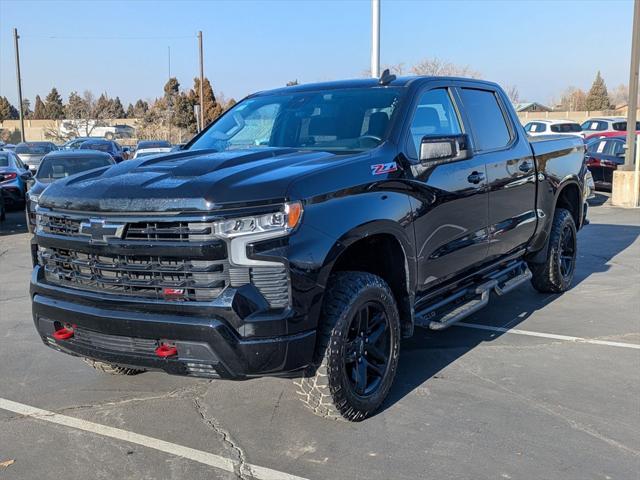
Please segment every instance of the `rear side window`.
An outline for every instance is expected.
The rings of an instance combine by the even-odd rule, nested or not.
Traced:
[[[545,131],[546,131],[546,126],[544,123],[534,122],[529,122],[525,127],[525,131],[529,133],[529,132],[534,133],[541,133]]]
[[[495,93],[491,91],[463,88],[461,91],[462,100],[473,131],[477,150],[484,151],[499,149],[507,146],[510,142],[512,137],[503,112],[499,104]]]
[[[460,125],[452,102],[447,89],[434,89],[426,92],[421,96],[412,120],[410,128],[410,139],[408,147],[409,153],[412,158],[417,158],[423,136],[453,135],[457,135],[461,133]]]
[[[607,130],[607,126],[606,122],[600,121],[587,121],[582,124],[582,129],[585,131],[603,131]]]
[[[610,152],[607,153],[614,156],[618,156],[623,155],[625,151],[624,147],[625,143],[621,141],[610,141],[609,143],[611,144],[610,148]]]

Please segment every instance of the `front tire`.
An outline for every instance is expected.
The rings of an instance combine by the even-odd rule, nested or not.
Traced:
[[[572,214],[567,209],[559,208],[555,211],[549,242],[547,257],[544,263],[538,264],[528,264],[533,274],[531,281],[535,289],[543,293],[560,293],[569,289],[572,283],[574,274],[577,254],[577,231]]]
[[[388,394],[397,370],[400,344],[400,319],[394,296],[384,280],[373,274],[361,272],[339,272],[330,279],[324,303],[321,324],[318,330],[315,371],[307,373],[298,384],[301,401],[317,415],[337,420],[360,421],[372,415],[380,406]]]
[[[82,359],[89,365],[102,373],[113,375],[136,375],[144,372],[144,370],[130,368],[118,366],[113,364],[102,362],[87,358]]]

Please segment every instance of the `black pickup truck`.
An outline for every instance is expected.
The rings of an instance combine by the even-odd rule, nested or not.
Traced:
[[[495,83],[457,78],[414,77],[398,78],[385,72],[381,78],[288,87],[251,95],[232,108],[178,152],[135,160],[79,174],[54,183],[40,196],[33,247],[32,302],[35,326],[46,346],[84,358],[94,367],[113,374],[132,374],[152,369],[197,377],[241,379],[263,376],[296,377],[302,400],[318,415],[358,421],[372,414],[383,402],[396,375],[401,339],[412,335],[415,325],[440,331],[481,308],[491,299],[529,281],[540,292],[562,292],[570,287],[576,262],[576,231],[586,223],[583,140],[566,136],[527,138],[504,92]]]

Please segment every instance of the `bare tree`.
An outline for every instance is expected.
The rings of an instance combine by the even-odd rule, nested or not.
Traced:
[[[482,78],[481,73],[473,69],[467,65],[457,65],[451,62],[440,59],[436,57],[431,58],[426,58],[411,68],[412,73],[417,75],[434,76],[452,76],[474,78]]]
[[[506,85],[504,89],[511,103],[515,105],[515,104],[520,103],[519,91],[517,86],[515,85]]]

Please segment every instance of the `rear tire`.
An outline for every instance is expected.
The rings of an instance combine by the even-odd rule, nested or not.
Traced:
[[[89,365],[102,373],[113,375],[136,375],[144,372],[145,370],[122,367],[115,365],[86,358],[82,359]]]
[[[360,421],[372,415],[384,401],[393,382],[397,369],[400,344],[400,319],[394,296],[384,280],[373,274],[361,272],[340,272],[331,277],[323,306],[322,319],[318,331],[318,340],[316,349],[315,370],[308,372],[297,384],[301,401],[317,415],[336,420]]]
[[[536,264],[530,262],[529,267],[533,275],[531,281],[535,289],[543,293],[560,293],[569,289],[571,285],[575,271],[575,265],[577,254],[577,231],[572,214],[567,209],[559,208],[555,211],[552,228],[550,233],[547,257],[544,263]]]

